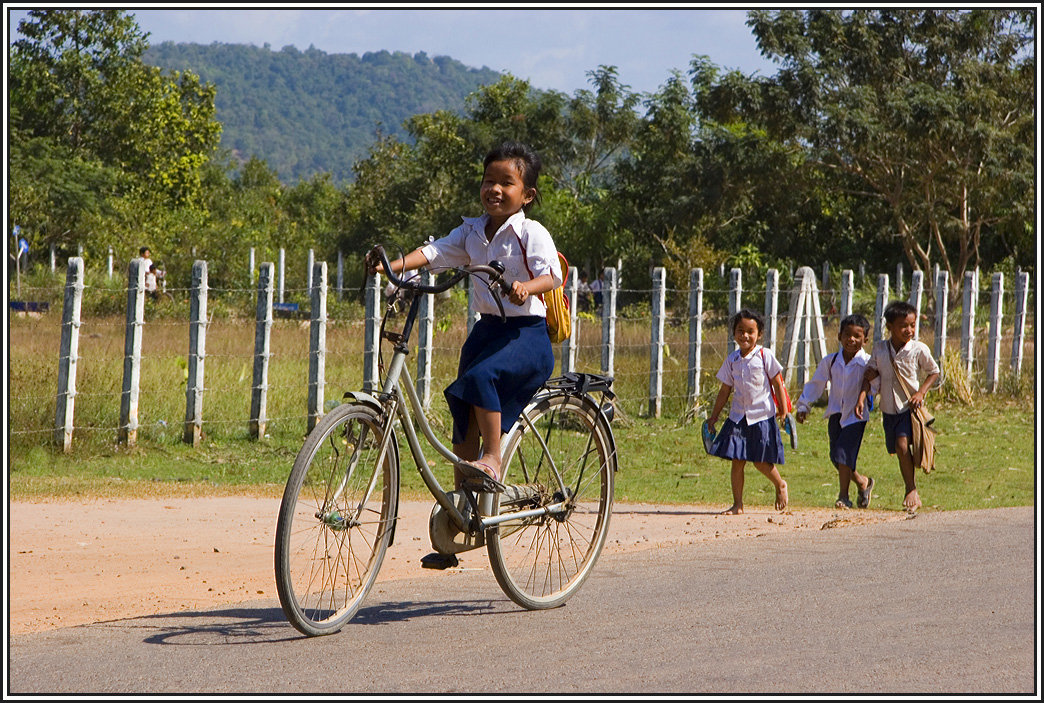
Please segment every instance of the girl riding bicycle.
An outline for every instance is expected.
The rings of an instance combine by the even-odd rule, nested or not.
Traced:
[[[457,378],[444,392],[453,418],[453,452],[463,460],[455,467],[455,483],[477,479],[499,488],[501,473],[501,435],[510,429],[528,401],[553,372],[554,358],[545,318],[546,308],[538,296],[562,284],[562,273],[554,243],[545,227],[525,216],[524,208],[538,198],[537,181],[542,166],[539,156],[527,145],[508,141],[487,153],[479,199],[486,213],[476,218],[463,217],[463,223],[444,237],[419,248],[390,263],[394,274],[427,266],[433,268],[456,267],[500,261],[505,267],[504,279],[512,286],[504,309],[507,319],[502,322],[493,292],[482,286],[476,287],[476,309],[481,315],[462,347]],[[372,270],[384,273],[379,263]]]

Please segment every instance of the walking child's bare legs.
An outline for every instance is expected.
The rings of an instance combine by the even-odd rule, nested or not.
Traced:
[[[854,481],[859,491],[865,491],[869,483],[868,477],[860,474],[855,470],[845,465],[840,465],[837,467],[839,478],[839,498],[843,498],[847,499],[849,496],[850,484]]]
[[[755,467],[769,479],[773,484],[776,491],[775,508],[778,510],[784,510],[788,504],[788,499],[787,484],[782,478],[775,465],[764,463],[754,463]]]
[[[730,477],[733,496],[733,505],[722,513],[736,515],[743,513],[743,502],[742,497],[744,485],[744,472],[745,460],[732,460]],[[788,498],[787,485],[773,464],[754,462],[754,466],[771,481],[776,490],[775,509],[784,510],[788,504]]]
[[[722,514],[738,515],[743,513],[743,504],[742,497],[744,485],[744,467],[746,462],[743,460],[733,459],[731,465],[731,486],[733,497],[733,505],[729,508],[725,510]]]
[[[922,506],[915,483],[915,469],[908,436],[898,436],[895,441],[895,447],[905,488],[904,509],[911,512],[916,510]]]

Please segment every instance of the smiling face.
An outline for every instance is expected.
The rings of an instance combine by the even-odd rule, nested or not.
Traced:
[[[846,358],[850,359],[864,346],[866,339],[865,331],[860,325],[850,324],[845,326],[839,334],[839,342]]]
[[[904,317],[899,318],[887,324],[894,346],[901,347],[913,339],[916,331],[916,313],[910,313]]]
[[[519,211],[535,197],[535,189],[525,187],[518,163],[513,160],[503,160],[490,163],[485,170],[480,190],[480,199],[485,210],[489,215],[491,224],[496,230],[510,217]]]
[[[733,332],[735,341],[742,355],[747,356],[756,344],[760,338],[761,334],[756,321],[752,319],[740,318],[736,322],[735,327]]]

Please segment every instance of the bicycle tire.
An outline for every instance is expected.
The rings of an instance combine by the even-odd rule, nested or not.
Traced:
[[[355,615],[374,582],[393,534],[397,507],[399,462],[397,442],[393,432],[381,467],[378,453],[384,431],[378,411],[362,404],[344,404],[327,413],[308,436],[298,454],[284,490],[276,529],[275,570],[279,601],[288,620],[298,631],[310,636],[336,633]]]
[[[590,397],[557,393],[536,398],[524,412],[533,422],[518,421],[504,440],[503,483],[528,487],[525,499],[512,501],[511,494],[497,494],[492,512],[503,515],[566,501],[570,508],[563,513],[505,522],[486,531],[487,550],[493,573],[507,596],[523,608],[535,610],[559,607],[577,591],[590,574],[605,543],[611,514],[617,457],[609,423]],[[550,472],[548,456],[553,457],[567,488],[565,496]],[[539,431],[543,444],[536,438]]]

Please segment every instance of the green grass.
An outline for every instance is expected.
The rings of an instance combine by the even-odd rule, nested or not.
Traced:
[[[123,347],[122,318],[85,318],[81,339],[75,436],[71,453],[63,455],[51,442],[58,360],[58,318],[54,313],[39,319],[12,317],[9,334],[9,494],[12,499],[237,494],[279,495],[305,433],[308,329],[297,321],[279,321],[273,333],[267,436],[255,442],[247,436],[254,322],[233,316],[213,320],[207,330],[205,437],[198,448],[181,442],[181,424],[184,418],[187,324],[158,316],[146,323],[138,444],[129,448],[116,443]],[[689,407],[685,398],[687,329],[669,325],[662,416],[648,418],[648,322],[621,320],[617,334],[616,385],[621,413],[614,427],[620,453],[616,500],[727,505],[731,500],[728,462],[705,455],[696,420],[682,421]],[[1007,375],[998,394],[976,393],[970,406],[945,393],[929,393],[929,409],[938,416],[938,468],[931,475],[917,474],[925,509],[949,510],[1035,504],[1035,407],[1033,401],[1033,368],[1027,369],[1018,383]],[[814,410],[800,430],[799,450],[787,452],[782,470],[794,507],[830,507],[837,497],[837,476],[827,457],[826,423],[820,410]],[[326,397],[330,403],[361,386],[361,327],[350,310],[330,318]],[[900,510],[903,490],[896,460],[885,452],[880,417],[876,412],[867,428],[859,468],[876,479],[873,509]],[[440,325],[435,338],[436,353],[431,414],[436,433],[448,439],[449,418],[441,392],[456,371],[456,353],[465,333],[459,316]],[[723,330],[709,329],[704,345],[702,403],[709,403],[718,388],[712,377],[725,353]],[[579,370],[599,370],[598,325],[584,319],[579,326]],[[750,506],[773,504],[772,484],[749,466],[744,501]],[[403,491],[409,497],[425,496],[423,485],[404,446]],[[451,483],[451,468],[425,445],[425,452],[443,486]],[[444,301],[455,312],[461,301]]]

